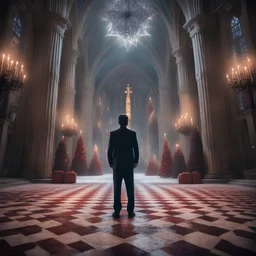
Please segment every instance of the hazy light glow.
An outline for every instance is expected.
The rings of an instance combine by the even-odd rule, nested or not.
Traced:
[[[112,7],[109,11],[108,10],[104,19],[107,23],[107,36],[117,37],[122,46],[126,46],[127,52],[131,46],[137,47],[137,44],[140,37],[147,36],[151,36],[147,31],[149,21],[152,19],[153,13],[142,4],[142,0],[114,0]]]

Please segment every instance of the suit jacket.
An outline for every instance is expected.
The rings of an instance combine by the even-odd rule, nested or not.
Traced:
[[[136,132],[133,131],[125,127],[121,127],[118,129],[110,132],[109,144],[108,151],[108,159],[109,165],[113,167],[113,169],[120,169],[120,171],[127,169],[133,169],[135,163],[138,163],[139,159],[139,152],[137,139]]]

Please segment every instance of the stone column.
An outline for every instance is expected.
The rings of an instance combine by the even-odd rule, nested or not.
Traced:
[[[173,55],[176,59],[177,68],[178,76],[178,91],[180,106],[180,114],[183,115],[187,113],[190,119],[191,116],[192,117],[195,123],[195,117],[196,115],[191,93],[191,83],[189,74],[188,57],[189,52],[188,51],[184,46],[173,51]],[[189,156],[190,147],[189,138],[184,136],[185,135],[179,135],[180,146],[184,154],[186,162],[188,160]]]
[[[82,98],[80,102],[81,103],[80,110],[80,125],[82,129],[83,133],[82,132],[83,136],[86,146],[88,158],[88,162],[89,162],[92,154],[93,148],[93,105],[94,89],[91,87],[87,87],[85,86],[81,88],[81,92]]]
[[[64,34],[69,24],[68,21],[59,14],[51,12],[36,13],[36,24],[37,30],[34,53],[33,68],[33,72],[31,75],[31,113],[31,128],[30,136],[32,139],[32,143],[31,152],[29,160],[29,176],[32,178],[42,178],[49,177],[52,169],[53,147],[55,131],[56,113],[56,109],[58,93],[58,89],[61,54]],[[61,1],[57,8],[61,5]],[[65,4],[63,1],[63,9]]]
[[[76,117],[74,115],[74,111],[75,93],[76,95],[75,86],[75,75],[78,53],[78,51],[70,47],[68,40],[72,41],[72,38],[68,37],[64,39],[65,41],[62,54],[63,54],[62,60],[61,71],[60,83],[59,87],[58,106],[58,114],[57,123],[56,128],[57,126],[58,141],[60,141],[60,133],[61,125],[68,114],[72,119],[73,117],[77,123]],[[66,145],[69,156],[69,160],[71,161],[73,157],[73,145],[74,137],[66,137],[65,140]]]
[[[188,63],[186,60],[188,57],[188,50],[185,48],[181,48],[174,50],[172,54],[175,56],[177,65],[178,77],[178,91],[180,103],[180,110],[181,114],[188,113],[189,116],[193,116],[194,112],[193,105],[190,93],[190,85],[189,76]]]
[[[221,169],[221,164],[217,155],[215,141],[213,137],[213,133],[212,129],[214,125],[214,119],[211,111],[210,96],[212,77],[210,77],[211,73],[211,68],[207,50],[206,48],[204,35],[202,29],[202,22],[201,18],[197,17],[193,18],[184,25],[184,28],[188,31],[190,36],[192,40],[194,57],[195,65],[195,72],[198,90],[199,105],[200,109],[201,130],[203,146],[207,164],[208,170],[208,177],[218,177],[218,173]]]
[[[171,144],[171,149],[173,149],[175,145],[173,145],[175,142],[175,135],[173,119],[173,108],[171,102],[171,87],[160,87],[159,90],[159,116],[158,120],[159,140],[159,152],[161,157],[164,138],[164,134],[166,133],[168,139]]]

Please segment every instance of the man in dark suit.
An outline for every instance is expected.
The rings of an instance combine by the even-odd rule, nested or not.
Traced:
[[[115,218],[119,218],[122,207],[121,200],[121,191],[122,181],[124,178],[128,199],[127,209],[128,213],[128,217],[131,218],[135,216],[134,209],[134,175],[133,170],[137,167],[139,158],[139,152],[137,139],[136,132],[133,131],[127,128],[128,122],[128,116],[123,114],[118,117],[120,128],[111,132],[110,133],[109,145],[108,150],[108,161],[111,168],[113,168],[114,195],[114,211],[112,215]]]

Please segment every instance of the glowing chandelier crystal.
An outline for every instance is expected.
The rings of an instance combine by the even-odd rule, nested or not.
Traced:
[[[152,19],[153,13],[143,5],[142,0],[113,0],[113,5],[111,9],[106,13],[106,17],[104,19],[108,24],[107,28],[108,28],[107,36],[117,37],[122,46],[126,46],[127,52],[132,45],[136,47],[138,42],[139,38],[145,36],[151,36],[147,31],[149,21]]]

